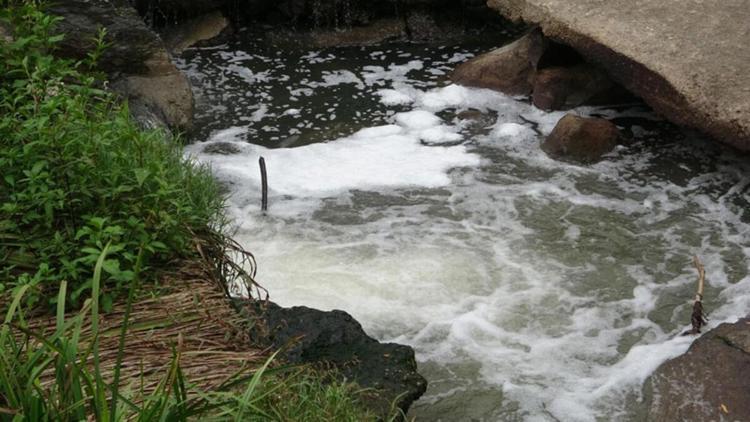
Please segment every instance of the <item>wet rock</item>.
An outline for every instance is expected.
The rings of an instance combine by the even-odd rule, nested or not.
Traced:
[[[65,37],[58,45],[56,53],[62,56],[83,60],[95,46],[94,40],[100,27],[107,30],[106,41],[109,45],[99,60],[98,65],[102,70],[111,73],[143,74],[149,71],[146,61],[163,51],[163,45],[157,35],[148,28],[137,13],[126,0],[71,0],[63,2],[51,2],[48,8],[49,13],[60,16],[64,19],[57,24],[56,31],[63,33]]]
[[[149,70],[146,74],[123,75],[113,80],[111,87],[124,97],[128,99],[129,103],[144,107],[164,121],[168,127],[178,130],[188,130],[192,127],[193,111],[193,97],[191,88],[187,77],[176,68],[165,51],[151,57],[147,62]]]
[[[546,47],[546,41],[540,31],[534,30],[513,43],[474,58],[458,66],[451,75],[451,80],[457,84],[474,87],[494,89],[510,95],[528,95],[532,92],[536,66]]]
[[[236,154],[241,152],[239,148],[235,145],[231,143],[227,142],[216,142],[208,145],[203,149],[203,153],[210,154],[229,155]]]
[[[354,27],[342,30],[314,31],[310,34],[311,44],[317,48],[324,48],[346,46],[352,46],[369,45],[383,42],[391,39],[400,38],[405,34],[404,24],[401,20],[393,18],[394,19],[379,19],[366,26]]]
[[[750,40],[748,6],[746,0],[729,0],[718,3],[696,1],[670,0],[632,2],[592,0],[488,0],[488,5],[508,18],[540,26],[550,38],[573,47],[589,61],[604,68],[613,80],[640,97],[659,113],[674,123],[700,130],[728,144],[750,152]]]
[[[648,421],[750,421],[750,316],[731,324],[722,324],[705,334],[694,342],[685,354],[662,364],[646,382],[643,389],[649,406]]]
[[[390,343],[380,343],[366,334],[359,323],[347,313],[337,310],[325,312],[305,307],[282,308],[270,302],[265,312],[265,319],[268,330],[268,338],[275,349],[291,345],[286,351],[286,359],[292,363],[316,363],[333,366],[348,380],[355,381],[362,387],[375,389],[377,393],[364,397],[365,404],[378,415],[387,415],[391,410],[391,404],[395,402],[396,406],[406,412],[411,404],[426,391],[427,382],[418,372],[413,350],[407,346]]]
[[[586,118],[567,113],[557,124],[550,134],[542,144],[542,149],[550,156],[556,158],[563,158],[583,163],[592,163],[600,160],[602,156],[615,148],[620,138],[620,133],[617,127],[608,120],[599,118]]]
[[[150,23],[159,26],[166,23],[173,23],[192,18],[220,10],[225,7],[228,2],[225,0],[133,0],[132,3],[139,13],[142,16]]]
[[[225,18],[221,12],[216,12],[191,19],[173,26],[166,27],[161,32],[161,36],[166,46],[173,54],[178,55],[184,50],[201,42],[213,39],[218,36],[229,27],[229,21]]]
[[[545,110],[559,110],[571,108],[588,103],[595,98],[605,96],[607,92],[614,89],[614,84],[604,72],[588,64],[581,64],[571,67],[551,67],[538,70],[534,82],[532,98],[533,104],[538,108]]]
[[[248,0],[235,5],[238,11],[245,19],[259,21],[274,24],[290,24],[298,28],[314,29],[327,28],[345,28],[366,25],[377,18],[394,17],[395,3],[387,1],[374,2],[367,0]]]
[[[112,88],[133,105],[133,110],[149,110],[145,119],[151,120],[155,115],[171,128],[182,130],[188,129],[192,123],[193,109],[193,96],[188,80],[173,64],[160,38],[150,30],[126,0],[70,0],[50,4],[49,12],[63,18],[56,30],[66,36],[56,53],[66,57],[82,59],[94,48],[93,39],[101,27],[107,30],[106,41],[109,45],[98,63],[99,68],[108,73]]]

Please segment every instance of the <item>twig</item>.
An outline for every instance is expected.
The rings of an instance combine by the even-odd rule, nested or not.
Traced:
[[[259,162],[261,175],[262,193],[262,201],[261,208],[263,213],[266,213],[268,206],[268,191],[267,174],[265,161],[263,157],[259,157]]]
[[[692,329],[682,334],[685,335],[693,335],[701,333],[701,327],[706,325],[707,323],[702,304],[705,280],[705,270],[703,265],[698,257],[694,255],[693,260],[693,264],[698,273],[698,286],[694,301],[691,319]]]

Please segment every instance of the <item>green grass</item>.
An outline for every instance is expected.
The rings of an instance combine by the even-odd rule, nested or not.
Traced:
[[[143,250],[143,267],[157,269],[171,260],[193,254],[193,235],[209,229],[222,230],[224,203],[217,184],[206,169],[183,158],[180,144],[163,131],[142,131],[130,117],[126,106],[120,105],[111,94],[101,89],[103,82],[93,70],[106,38],[103,32],[98,41],[99,48],[85,60],[77,62],[58,58],[51,54],[61,37],[51,35],[57,19],[44,14],[34,1],[14,1],[0,10],[0,19],[15,30],[13,42],[0,42],[0,166],[3,170],[0,176],[0,294],[30,284],[24,301],[53,309],[58,287],[64,279],[68,282],[68,303],[79,305],[91,287],[90,283],[93,267],[105,244],[113,244],[102,268],[102,305],[106,310],[115,298],[123,296],[132,280],[138,251]]]

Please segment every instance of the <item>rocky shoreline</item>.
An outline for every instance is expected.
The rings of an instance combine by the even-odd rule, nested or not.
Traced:
[[[512,19],[539,25],[542,32],[533,33],[518,45],[495,55],[514,77],[512,86],[486,86],[517,95],[528,95],[539,109],[565,109],[593,99],[613,87],[606,75],[640,97],[673,122],[698,129],[736,148],[750,151],[750,104],[746,78],[750,72],[725,73],[728,65],[720,63],[689,75],[655,63],[653,54],[626,50],[617,42],[607,41],[623,35],[614,30],[596,34],[568,15],[585,6],[585,1],[572,2],[571,10],[556,2],[489,0],[490,5]],[[230,2],[198,2],[162,1],[157,11],[151,1],[135,1],[135,9],[129,1],[77,0],[54,5],[49,11],[65,17],[60,29],[68,35],[59,54],[80,58],[86,54],[99,27],[105,27],[110,48],[99,63],[110,78],[110,87],[129,101],[131,111],[144,126],[189,131],[192,123],[193,98],[188,79],[173,65],[169,52],[220,34],[230,22],[216,11],[231,6]],[[404,411],[426,391],[426,381],[418,373],[413,350],[407,346],[380,343],[368,336],[357,321],[343,311],[325,312],[304,307],[284,308],[270,303],[264,311],[264,331],[271,347],[282,348],[289,363],[330,363],[345,377],[377,392],[367,404],[379,414],[388,413],[394,405]],[[708,418],[750,419],[750,410],[747,406],[750,319],[745,318],[734,324],[723,324],[697,340],[686,354],[662,365],[647,383],[651,421],[689,417],[699,421]],[[408,8],[373,36],[377,40],[399,35],[414,39],[429,38],[444,15],[431,12],[441,2],[401,0],[388,3],[387,13],[379,6],[355,7],[353,15],[346,15],[334,0],[315,24],[370,25],[397,7]],[[580,154],[585,162],[595,161],[620,140],[615,128],[600,121],[586,122],[569,120],[569,127],[560,130],[559,140],[544,147],[548,153],[565,155],[579,147],[566,144],[570,139],[592,134],[593,145],[602,145],[593,156],[589,147]],[[259,17],[273,21],[311,26],[304,20],[312,2],[289,0],[272,5],[264,0],[251,1]],[[554,54],[545,63],[544,48],[550,40],[570,45],[585,59],[571,65]],[[193,26],[190,31],[161,36],[143,20],[160,26],[178,19]],[[459,1],[463,19],[492,12],[477,1]],[[456,82],[482,87],[466,75],[459,72],[453,75]],[[744,45],[734,59],[750,65],[750,55]],[[483,62],[478,59],[472,62],[496,70],[498,61]],[[348,35],[359,42],[368,37],[357,33]],[[343,38],[320,38],[331,45]],[[189,20],[213,12],[207,20]],[[727,81],[705,80],[718,75]],[[493,84],[508,80],[501,74]],[[720,357],[722,364],[711,364],[711,360]],[[701,401],[693,400],[700,389]],[[711,379],[711,386],[701,381]],[[476,75],[487,73],[481,68]]]
[[[509,19],[539,26],[546,36],[572,47],[589,61],[603,67],[610,77],[643,99],[658,112],[676,124],[696,129],[740,150],[750,151],[750,35],[747,31],[750,11],[743,0],[724,1],[720,5],[676,0],[646,1],[617,1],[605,2],[590,0],[489,0],[488,5]]]

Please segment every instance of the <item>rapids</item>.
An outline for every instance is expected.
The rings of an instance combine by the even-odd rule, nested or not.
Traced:
[[[551,421],[638,420],[643,411],[641,384],[662,361],[685,352],[693,338],[678,336],[688,325],[696,274],[689,261],[695,253],[705,262],[708,278],[705,304],[712,326],[745,315],[750,307],[750,165],[747,158],[662,122],[642,104],[576,109],[577,114],[610,116],[633,139],[596,164],[585,167],[549,159],[538,146],[563,113],[544,113],[524,101],[489,91],[449,85],[445,76],[455,64],[488,47],[478,44],[448,46],[404,44],[310,50],[281,50],[256,41],[249,32],[227,45],[186,50],[179,62],[196,87],[199,132],[185,153],[210,165],[229,193],[229,213],[236,224],[237,238],[259,261],[258,279],[279,304],[346,310],[375,338],[407,344],[415,348],[421,372],[430,381],[428,392],[411,410],[418,420],[526,420]],[[265,157],[269,170],[270,206],[267,216],[260,213],[259,155]],[[203,151],[212,143],[230,147],[221,153]]]

